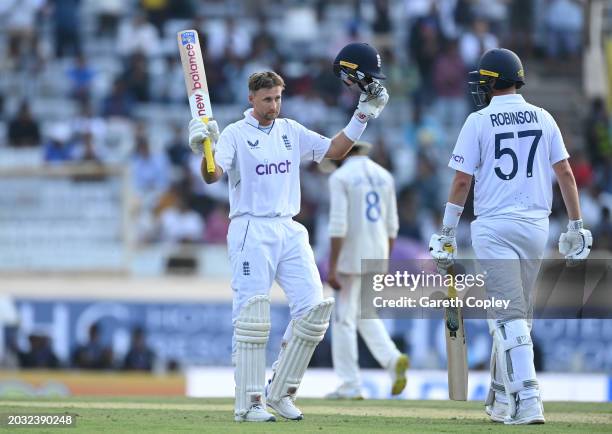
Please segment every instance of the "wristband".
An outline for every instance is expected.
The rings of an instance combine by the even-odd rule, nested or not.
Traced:
[[[579,220],[569,220],[567,227],[568,230],[573,231],[578,231],[582,229],[583,229],[583,220],[581,219],[577,219]]]
[[[343,132],[348,138],[354,142],[358,140],[364,132],[368,122],[363,123],[353,116],[350,121],[344,129]]]
[[[450,202],[446,203],[445,211],[443,219],[443,226],[453,228],[453,229],[457,227],[459,220],[464,209],[465,208]]]

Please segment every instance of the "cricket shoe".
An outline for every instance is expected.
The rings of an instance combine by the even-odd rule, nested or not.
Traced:
[[[334,391],[325,395],[325,399],[338,400],[362,400],[364,399],[359,389],[347,388],[342,386]]]
[[[270,401],[266,404],[271,408],[278,414],[283,417],[290,420],[303,420],[303,415],[300,409],[295,406],[293,399],[289,396],[283,396],[280,400],[276,401]]]
[[[287,395],[276,401],[268,400],[268,391],[272,380],[269,380],[267,386],[266,384],[265,390],[267,405],[271,408],[278,414],[283,417],[290,420],[303,420],[303,415],[300,409],[295,406],[294,400],[291,396]]]
[[[492,405],[485,406],[485,410],[488,415],[493,422],[504,423],[508,412],[508,404],[497,400],[495,400]]]
[[[409,367],[409,357],[405,354],[400,354],[390,368],[390,372],[392,381],[392,388],[391,393],[393,396],[401,394],[404,389],[405,389],[407,382],[406,372]]]
[[[265,408],[262,404],[253,404],[250,408],[244,415],[235,415],[235,421],[242,422],[276,422],[275,416],[267,412]]]
[[[545,424],[545,419],[543,413],[543,406],[540,397],[534,397],[517,401],[517,410],[514,417],[508,416],[505,418],[504,423],[510,425]]]

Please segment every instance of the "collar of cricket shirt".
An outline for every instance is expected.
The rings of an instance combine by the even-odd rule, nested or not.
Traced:
[[[275,119],[269,126],[260,126],[259,122],[258,121],[253,115],[253,108],[248,108],[244,113],[245,122],[249,125],[254,127],[268,135],[275,123]]]
[[[509,94],[507,95],[500,95],[492,97],[491,103],[489,104],[498,104],[515,103],[526,102],[521,94]]]
[[[368,156],[364,155],[352,155],[348,157],[347,157],[345,161],[345,164],[352,161],[361,161],[369,158]]]

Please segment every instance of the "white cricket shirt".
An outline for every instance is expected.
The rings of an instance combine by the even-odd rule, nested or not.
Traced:
[[[270,131],[261,131],[257,120],[252,115],[252,108],[244,112],[244,118],[227,126],[222,132],[216,145],[215,162],[229,177],[230,218],[246,214],[261,217],[292,217],[299,213],[300,207],[300,188],[299,169],[301,161],[321,161],[329,148],[331,140],[306,128],[293,120],[279,118],[275,120]]]
[[[460,133],[449,163],[450,168],[475,176],[474,207],[476,216],[483,217],[503,215],[521,218],[536,219],[548,217],[551,211],[553,171],[551,166],[569,157],[559,129],[553,117],[545,110],[526,102],[520,94],[495,96],[487,107],[469,115]]]
[[[361,273],[361,259],[387,259],[389,255],[388,244],[389,238],[396,238],[399,227],[394,182],[392,175],[382,167],[365,156],[351,156],[329,177],[330,201],[330,213],[329,232],[331,237],[343,237],[344,241],[338,260],[337,271],[344,273],[357,274]]]

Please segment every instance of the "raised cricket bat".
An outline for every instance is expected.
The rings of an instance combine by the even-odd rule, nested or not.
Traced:
[[[177,39],[181,59],[192,118],[200,119],[202,122],[206,123],[213,118],[212,110],[203,62],[203,58],[199,42],[198,34],[196,30],[184,30],[177,33]],[[206,138],[203,143],[204,153],[206,160],[207,173],[211,173],[215,172],[215,165],[213,157],[210,138]]]
[[[445,333],[447,357],[448,383],[449,396],[450,400],[467,401],[468,372],[467,351],[465,337],[465,332],[462,314],[460,307],[449,307],[445,309]],[[448,289],[448,299],[457,299],[457,292],[454,283],[454,267],[450,267],[448,271],[453,277],[453,283]],[[445,251],[452,251],[452,245],[444,245]]]

